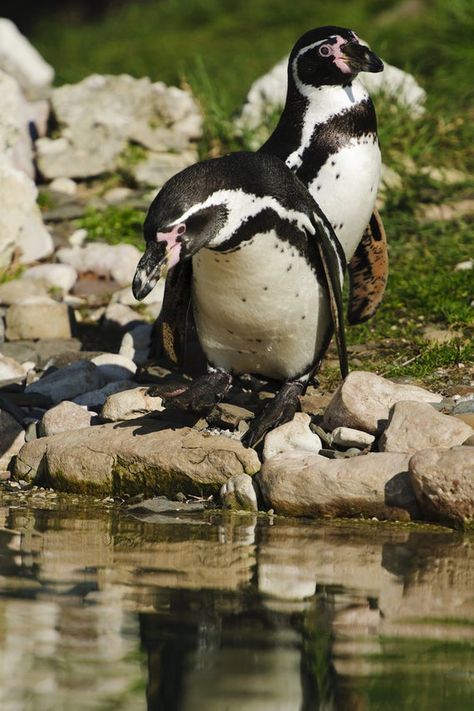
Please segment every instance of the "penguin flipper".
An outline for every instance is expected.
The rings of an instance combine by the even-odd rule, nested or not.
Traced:
[[[375,208],[373,214],[355,253],[348,266],[350,285],[350,291],[348,309],[348,322],[352,325],[361,323],[371,318],[375,313],[380,305],[383,298],[388,276],[388,255],[386,234],[379,212]]]
[[[346,265],[342,249],[332,228],[327,220],[315,213],[312,222],[316,232],[316,243],[326,278],[328,290],[331,315],[337,346],[341,374],[344,379],[349,372],[344,323],[342,288],[342,283]]]
[[[185,352],[188,315],[191,299],[192,265],[191,260],[184,260],[174,266],[167,276],[165,286],[162,309],[156,325],[156,338],[154,339],[152,357],[162,357],[170,365],[179,367],[183,364]]]

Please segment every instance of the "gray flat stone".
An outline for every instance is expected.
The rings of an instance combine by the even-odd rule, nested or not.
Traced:
[[[11,341],[27,339],[67,339],[71,337],[71,322],[73,315],[65,304],[59,303],[46,297],[31,297],[23,301],[15,303],[8,308],[6,316],[6,338]]]
[[[105,380],[98,367],[89,361],[79,361],[69,366],[60,369],[44,377],[28,386],[25,391],[27,393],[37,393],[50,397],[53,403],[56,404],[64,400],[72,400],[80,395],[97,389],[104,386]]]

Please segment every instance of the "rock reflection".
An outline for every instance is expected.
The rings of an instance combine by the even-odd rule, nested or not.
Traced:
[[[410,530],[396,525],[331,524],[212,513],[203,514],[197,525],[177,521],[156,525],[132,519],[121,511],[70,504],[66,496],[53,506],[0,507],[0,709],[95,708],[213,710],[265,711],[307,709],[407,708],[414,704],[436,709],[447,693],[460,709],[467,707],[473,679],[472,648],[474,640],[474,550],[472,539],[447,531]]]

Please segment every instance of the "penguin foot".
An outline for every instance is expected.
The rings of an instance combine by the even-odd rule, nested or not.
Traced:
[[[249,428],[242,438],[242,443],[248,447],[255,447],[265,436],[272,429],[291,420],[298,409],[299,405],[299,395],[301,395],[305,387],[305,383],[298,381],[285,383],[273,399],[268,401],[261,412],[252,420]]]
[[[207,413],[214,405],[222,400],[232,386],[232,376],[227,372],[220,370],[213,370],[196,379],[189,388],[161,394],[165,406],[176,407],[180,409],[189,410],[199,413]]]

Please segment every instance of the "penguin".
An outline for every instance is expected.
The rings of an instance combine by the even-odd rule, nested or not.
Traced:
[[[338,346],[341,372],[344,378],[348,371],[342,311],[342,284],[346,265],[343,251],[329,222],[300,180],[274,155],[263,153],[240,152],[194,164],[171,178],[162,188],[150,206],[144,225],[146,250],[138,264],[132,287],[135,298],[142,300],[162,276],[187,262],[192,265],[191,300],[198,338],[207,360],[207,373],[195,380],[188,389],[166,394],[165,401],[203,413],[226,395],[234,377],[248,372],[283,383],[280,390],[253,421],[245,437],[245,445],[255,446],[269,430],[292,418],[311,375],[318,369],[334,332]]]
[[[373,316],[383,298],[388,272],[388,258],[385,231],[375,206],[381,167],[381,159],[374,105],[357,75],[362,71],[378,72],[383,70],[383,62],[360,41],[352,30],[333,26],[326,26],[307,31],[296,43],[289,57],[287,100],[280,119],[272,135],[259,151],[278,156],[299,177],[328,218],[343,247],[348,265],[350,287],[347,318],[351,325],[363,322]],[[192,265],[182,262],[167,277],[162,311],[156,328],[155,354],[162,355],[172,364],[181,364],[185,358]]]
[[[344,250],[349,267],[350,289],[348,320],[350,324],[360,323],[373,315],[381,302],[387,279],[388,264],[385,231],[375,206],[381,168],[381,159],[375,110],[371,99],[357,75],[361,72],[381,72],[384,64],[358,37],[352,30],[334,26],[326,26],[308,31],[297,41],[290,54],[288,65],[288,82],[286,102],[277,127],[260,151],[278,155],[302,181],[328,218]]]

